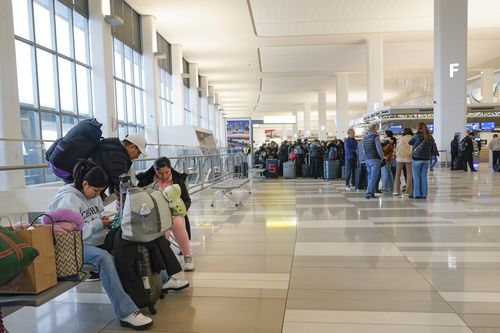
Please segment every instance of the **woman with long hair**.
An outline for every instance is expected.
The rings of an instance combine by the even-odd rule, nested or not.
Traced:
[[[417,127],[417,132],[409,142],[409,144],[413,146],[412,159],[413,181],[413,197],[416,199],[426,199],[428,190],[427,181],[427,174],[429,167],[432,152],[432,148],[435,141],[433,137],[430,133],[425,123],[420,122]]]

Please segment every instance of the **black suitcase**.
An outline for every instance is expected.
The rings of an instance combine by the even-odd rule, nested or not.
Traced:
[[[269,159],[267,160],[266,161],[266,169],[267,177],[270,177],[275,178],[279,177],[279,163],[277,159]]]
[[[289,161],[291,162],[287,162],[283,163],[283,177],[286,179],[295,179],[296,177],[296,166],[294,161]]]
[[[336,160],[337,161],[326,160],[328,161],[324,161],[323,168],[323,178],[326,179],[340,179],[341,175],[341,172],[340,161]]]
[[[366,189],[367,187],[367,173],[365,165],[360,163],[358,167],[358,168],[355,169],[355,185],[356,189]]]
[[[302,167],[302,178],[311,178],[312,174],[312,166],[309,164],[303,164]]]

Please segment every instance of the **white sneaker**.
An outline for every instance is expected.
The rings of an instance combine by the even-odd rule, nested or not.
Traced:
[[[351,190],[351,187],[347,185],[345,188],[347,190]]]
[[[189,283],[187,280],[183,279],[179,279],[174,277],[170,277],[170,278],[167,282],[163,284],[162,289],[164,292],[173,291],[179,291],[189,287]]]
[[[194,271],[194,264],[192,256],[184,256],[184,271]]]
[[[393,196],[399,196],[399,193],[397,192],[393,192]]]
[[[150,318],[144,315],[138,310],[133,313],[122,319],[120,321],[121,326],[125,327],[129,327],[135,330],[144,330],[148,328],[153,325],[153,320]]]

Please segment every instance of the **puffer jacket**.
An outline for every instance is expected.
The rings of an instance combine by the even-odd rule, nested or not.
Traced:
[[[429,134],[429,140],[425,143],[422,133],[417,133],[408,143],[413,146],[413,150],[412,157],[413,160],[430,160],[432,153],[432,149],[435,139]]]
[[[92,157],[96,164],[105,170],[109,179],[110,193],[119,193],[119,176],[125,173],[128,173],[132,165],[132,161],[129,156],[127,151],[118,138],[106,138],[101,141]]]

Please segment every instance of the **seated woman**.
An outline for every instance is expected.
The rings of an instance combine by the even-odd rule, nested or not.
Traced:
[[[178,172],[172,168],[170,160],[166,157],[160,157],[154,161],[153,167],[144,173],[137,176],[138,181],[138,186],[146,186],[151,184],[154,189],[164,190],[168,185],[177,184],[181,187],[181,197],[187,209],[189,209],[191,202],[185,183],[186,175]],[[194,271],[194,266],[191,249],[189,241],[190,237],[190,231],[189,220],[187,216],[184,217],[179,215],[172,217],[172,231],[176,240],[178,243],[184,257],[184,271]],[[169,236],[169,232],[167,232],[167,239]]]
[[[90,264],[96,267],[100,275],[103,287],[111,301],[116,315],[119,319],[122,326],[140,330],[144,330],[153,324],[152,319],[143,315],[123,288],[115,266],[113,257],[106,251],[98,247],[103,245],[106,234],[106,228],[112,222],[106,217],[101,216],[104,208],[100,194],[102,190],[108,186],[108,179],[105,171],[90,161],[79,161],[73,170],[74,184],[68,184],[61,188],[48,208],[52,211],[59,209],[67,209],[75,211],[81,214],[85,222],[83,230],[83,259],[85,264]]]

